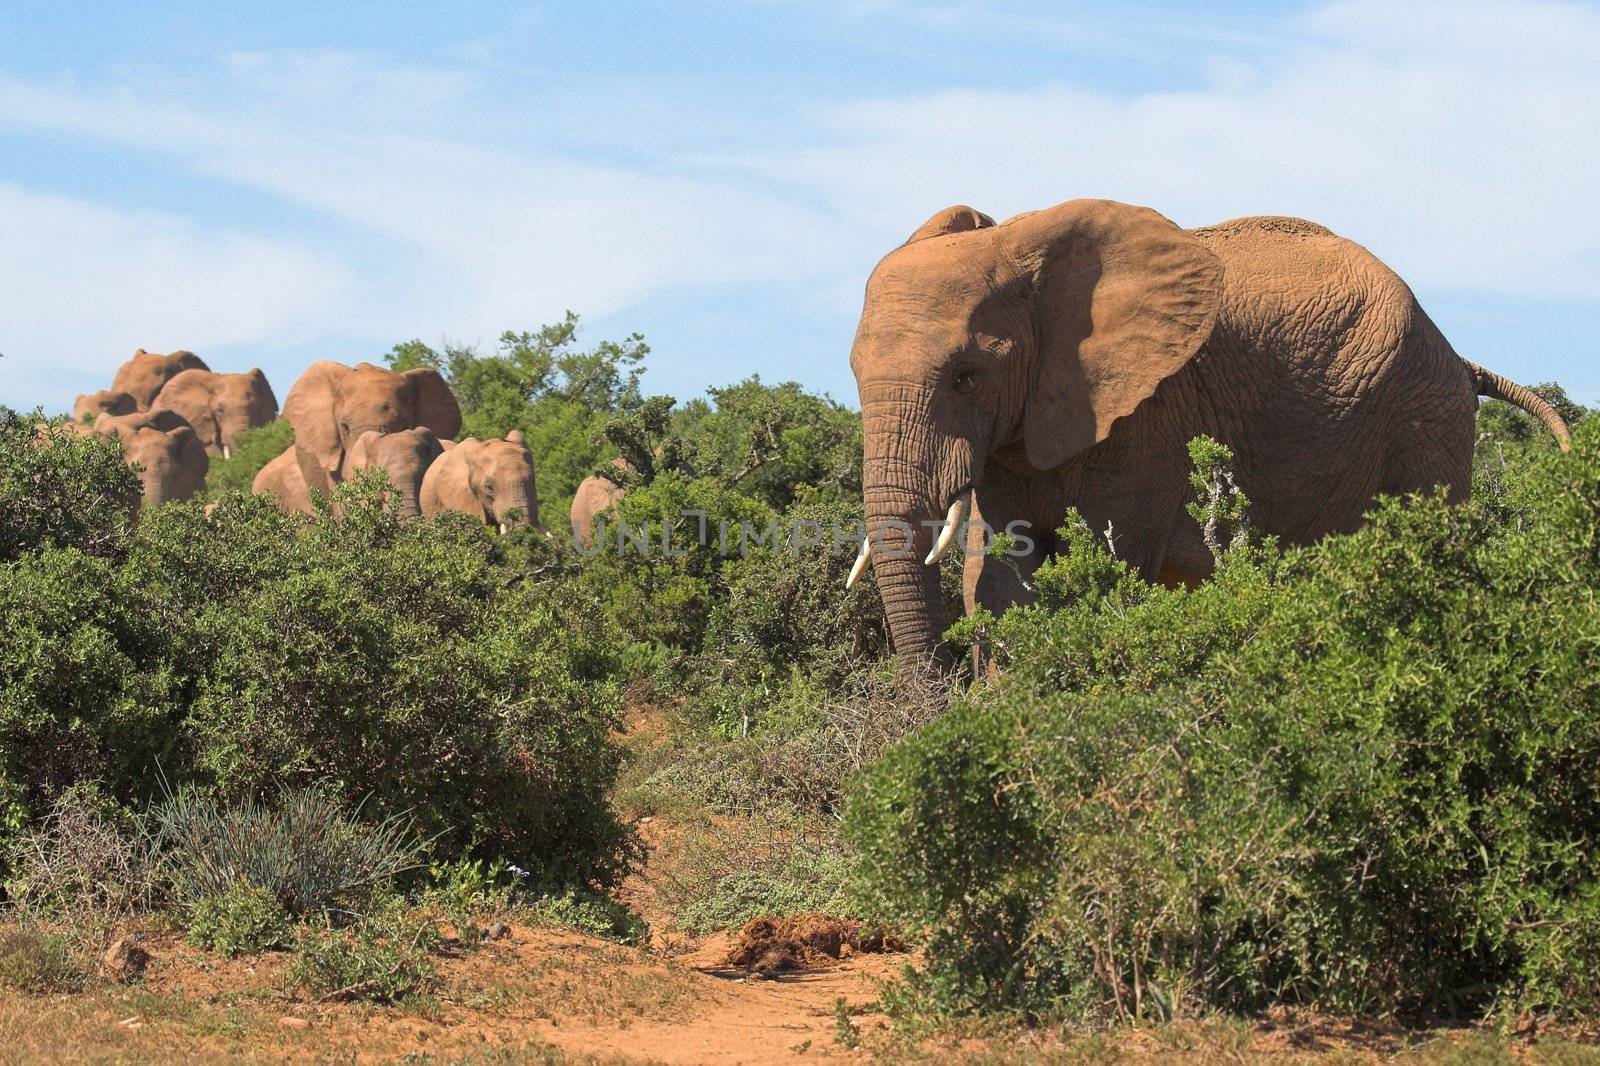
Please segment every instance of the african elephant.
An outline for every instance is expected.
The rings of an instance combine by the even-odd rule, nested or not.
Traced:
[[[570,507],[570,516],[573,535],[577,543],[585,547],[592,546],[594,534],[596,516],[617,504],[625,496],[626,490],[613,481],[599,474],[590,476],[580,483]],[[611,464],[620,470],[629,467],[625,460],[617,458]]]
[[[128,393],[133,397],[140,411],[149,409],[158,394],[169,381],[183,371],[192,369],[207,370],[207,365],[192,352],[181,350],[165,355],[150,353],[140,347],[130,359],[119,368],[114,378],[112,389]]]
[[[291,446],[267,463],[257,474],[252,483],[252,493],[274,496],[280,509],[286,512],[312,514],[315,510],[299,467],[295,448]]]
[[[366,432],[390,433],[425,426],[441,439],[452,439],[460,430],[460,409],[446,382],[436,370],[421,368],[398,372],[361,362],[354,368],[330,361],[319,361],[306,370],[289,391],[282,412],[294,429],[297,463],[308,488],[326,492],[345,477],[345,459],[357,439]]]
[[[201,369],[189,369],[179,373],[164,385],[151,405],[151,410],[172,410],[184,417],[195,430],[209,454],[229,459],[236,435],[241,431],[265,425],[277,417],[278,403],[263,373],[258,368],[242,373],[217,373]]]
[[[117,415],[131,414],[140,409],[137,403],[130,393],[114,390],[103,390],[90,394],[81,394],[76,397],[73,409],[73,421],[79,423],[92,422],[102,413]]]
[[[144,506],[155,506],[169,501],[189,499],[203,490],[208,467],[207,453],[190,425],[173,411],[161,411],[114,415],[102,413],[94,423],[94,433],[119,439],[126,461],[140,466]]]
[[[521,431],[511,430],[505,438],[481,441],[471,436],[449,447],[428,469],[422,480],[421,511],[425,517],[452,510],[477,517],[505,532],[511,524],[541,528],[533,462]]]
[[[401,494],[396,513],[403,517],[416,517],[423,513],[420,501],[426,473],[430,471],[444,451],[441,442],[431,430],[424,427],[390,433],[367,432],[356,438],[345,461],[346,476],[360,469],[383,469],[389,482]]]
[[[1566,430],[1553,410],[1529,391],[1459,358],[1401,280],[1365,249],[1311,222],[1281,217],[1247,218],[1187,231],[1152,210],[1104,200],[1075,200],[1000,223],[964,205],[939,212],[878,264],[870,278],[851,355],[864,421],[864,498],[869,532],[850,579],[873,565],[899,656],[944,659],[937,562],[969,513],[995,531],[1010,527],[1032,541],[1032,549],[1008,560],[991,559],[967,547],[965,602],[997,612],[1031,597],[1026,579],[1057,547],[1054,534],[1071,506],[1097,531],[1111,529],[1117,555],[1149,580],[1193,582],[1210,571],[1213,559],[1185,505],[1192,500],[1187,442],[1203,433],[1229,446],[1257,529],[1296,545],[1356,526],[1377,493],[1401,494],[1442,485],[1454,501],[1469,492],[1477,396],[1503,397],[1540,417],[1565,446]]]

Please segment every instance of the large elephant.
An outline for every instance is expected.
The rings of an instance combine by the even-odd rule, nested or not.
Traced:
[[[75,399],[73,410],[73,421],[77,423],[92,423],[100,414],[121,415],[130,414],[140,410],[136,401],[129,393],[117,390],[103,390],[90,394],[80,394]]]
[[[421,498],[425,476],[444,452],[443,446],[434,432],[426,427],[389,433],[366,432],[355,440],[345,462],[346,475],[362,469],[380,469],[385,472],[390,484],[400,495],[396,511],[401,517],[416,517],[423,513]]]
[[[172,410],[184,417],[194,429],[209,454],[229,458],[236,436],[240,431],[265,425],[277,417],[279,404],[261,369],[240,373],[217,373],[197,368],[185,370],[175,375],[163,386],[150,406],[151,410]]]
[[[181,350],[165,355],[147,352],[140,347],[131,358],[118,369],[113,381],[112,390],[126,392],[134,398],[139,410],[148,410],[158,394],[169,381],[183,371],[192,369],[207,370],[207,365],[192,352]]]
[[[1149,580],[1192,582],[1210,571],[1213,559],[1185,505],[1192,499],[1187,441],[1203,433],[1231,447],[1256,528],[1296,545],[1356,526],[1378,493],[1401,494],[1440,485],[1457,501],[1469,492],[1477,396],[1503,397],[1540,417],[1565,445],[1566,429],[1550,406],[1523,388],[1459,358],[1402,280],[1364,249],[1311,222],[1281,217],[1248,218],[1187,231],[1152,210],[1104,200],[1076,200],[999,223],[967,206],[942,210],[879,263],[870,278],[851,356],[864,422],[864,497],[869,532],[851,579],[874,565],[897,653],[910,659],[942,658],[938,560],[969,513],[992,529],[1012,528],[1032,540],[1032,550],[1005,561],[968,550],[965,601],[997,612],[1030,598],[1027,577],[1057,548],[1054,533],[1072,506],[1098,531],[1111,528],[1117,554]]]
[[[144,506],[155,506],[169,501],[189,499],[203,490],[208,469],[208,459],[204,448],[190,425],[173,411],[161,411],[114,415],[102,413],[95,422],[94,433],[119,439],[126,461],[139,466]]]
[[[449,447],[428,469],[422,480],[421,511],[426,517],[445,511],[456,511],[477,517],[505,532],[511,524],[542,528],[532,458],[521,431],[513,430],[503,439],[480,440],[469,437]]]
[[[596,517],[619,502],[627,492],[618,483],[602,475],[596,474],[590,476],[580,483],[570,507],[570,520],[575,542],[585,547],[593,545]],[[616,458],[611,464],[619,470],[627,469],[628,465],[624,459]]]
[[[279,508],[285,512],[313,514],[315,510],[299,467],[295,448],[291,446],[267,463],[257,474],[252,483],[252,493],[273,496]]]
[[[289,390],[282,411],[294,429],[296,460],[308,488],[326,492],[345,477],[345,459],[357,439],[367,432],[389,433],[426,426],[441,440],[453,438],[460,430],[461,414],[453,394],[439,372],[424,367],[399,373],[363,362],[354,368],[330,361],[320,361],[309,367]]]

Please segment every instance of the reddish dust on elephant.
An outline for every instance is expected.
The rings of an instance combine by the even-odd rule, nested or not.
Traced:
[[[439,372],[425,367],[399,372],[365,363],[352,367],[330,361],[319,361],[308,368],[292,386],[283,404],[283,416],[290,422],[295,434],[294,455],[306,488],[326,493],[346,477],[346,458],[358,440],[366,433],[389,433],[426,427],[441,441],[454,438],[461,428],[461,413],[455,397]]]
[[[138,465],[144,506],[155,506],[171,501],[188,500],[203,491],[209,463],[205,449],[189,424],[175,413],[168,411],[148,411],[118,416],[102,413],[95,423],[93,432],[119,440],[125,460]]]
[[[192,427],[209,454],[228,458],[238,433],[268,424],[278,416],[278,402],[261,369],[240,373],[221,373],[195,368],[181,371],[163,386],[150,406],[151,410],[171,410],[182,416]]]
[[[1477,397],[1503,397],[1538,416],[1565,445],[1566,431],[1555,411],[1531,392],[1458,357],[1403,281],[1365,249],[1310,221],[1260,216],[1187,231],[1150,209],[1102,200],[1076,200],[999,222],[967,206],[944,209],[880,262],[870,277],[851,355],[865,428],[864,497],[869,532],[852,578],[874,565],[896,651],[906,658],[944,657],[937,558],[954,544],[964,520],[1023,534],[1009,560],[968,551],[965,604],[998,612],[1031,598],[1029,577],[1056,548],[1055,533],[1072,507],[1096,530],[1113,530],[1117,555],[1150,581],[1191,582],[1209,573],[1214,561],[1185,505],[1192,499],[1187,442],[1203,434],[1231,448],[1256,529],[1295,545],[1354,528],[1378,495],[1443,488],[1458,502],[1469,490]]]
[[[596,518],[620,502],[627,491],[617,482],[602,474],[593,474],[580,483],[570,507],[570,521],[575,541],[586,547],[594,545]],[[629,469],[629,465],[623,458],[616,458],[611,465],[619,471]]]
[[[421,485],[421,513],[429,516],[451,510],[476,517],[503,533],[514,525],[541,528],[539,504],[531,454],[520,431],[512,430],[502,439],[481,440],[471,436],[447,446],[445,452],[428,469]]]
[[[133,398],[139,411],[149,409],[164,386],[181,372],[192,369],[208,370],[206,363],[192,352],[181,350],[165,355],[147,352],[140,347],[131,358],[118,369],[111,387],[112,391],[125,392]]]

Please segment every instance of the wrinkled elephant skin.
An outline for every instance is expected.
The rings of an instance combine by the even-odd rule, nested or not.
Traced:
[[[905,659],[948,658],[937,638],[942,630],[934,527],[967,511],[997,531],[1011,526],[1033,540],[1031,552],[1003,561],[968,552],[965,602],[999,612],[1031,597],[1027,577],[1057,546],[1054,534],[1071,506],[1097,531],[1112,530],[1118,556],[1149,580],[1191,583],[1211,571],[1213,559],[1185,506],[1192,500],[1187,442],[1203,434],[1230,446],[1256,529],[1296,545],[1356,526],[1377,493],[1399,494],[1441,486],[1457,501],[1469,491],[1477,395],[1504,395],[1536,412],[1561,437],[1560,419],[1524,390],[1460,359],[1399,277],[1366,250],[1311,222],[1279,217],[1246,218],[1187,232],[1152,210],[1101,200],[1078,200],[997,223],[969,207],[952,207],[936,215],[878,264],[870,278],[851,356],[864,422],[864,498],[872,548],[860,562],[875,567],[896,650]],[[899,522],[913,530],[909,553],[905,549]]]

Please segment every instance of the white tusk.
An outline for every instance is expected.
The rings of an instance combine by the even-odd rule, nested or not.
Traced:
[[[499,532],[503,537],[507,532],[507,524],[504,522],[499,522]]]
[[[221,449],[223,457],[226,461],[231,458],[231,450],[228,445],[224,444]]]
[[[846,580],[846,590],[850,589],[866,571],[870,565],[872,551],[871,546],[871,536],[864,538],[857,557]]]
[[[932,565],[940,560],[955,540],[956,535],[965,519],[970,496],[964,492],[950,507],[936,543],[925,560],[925,564]]]

